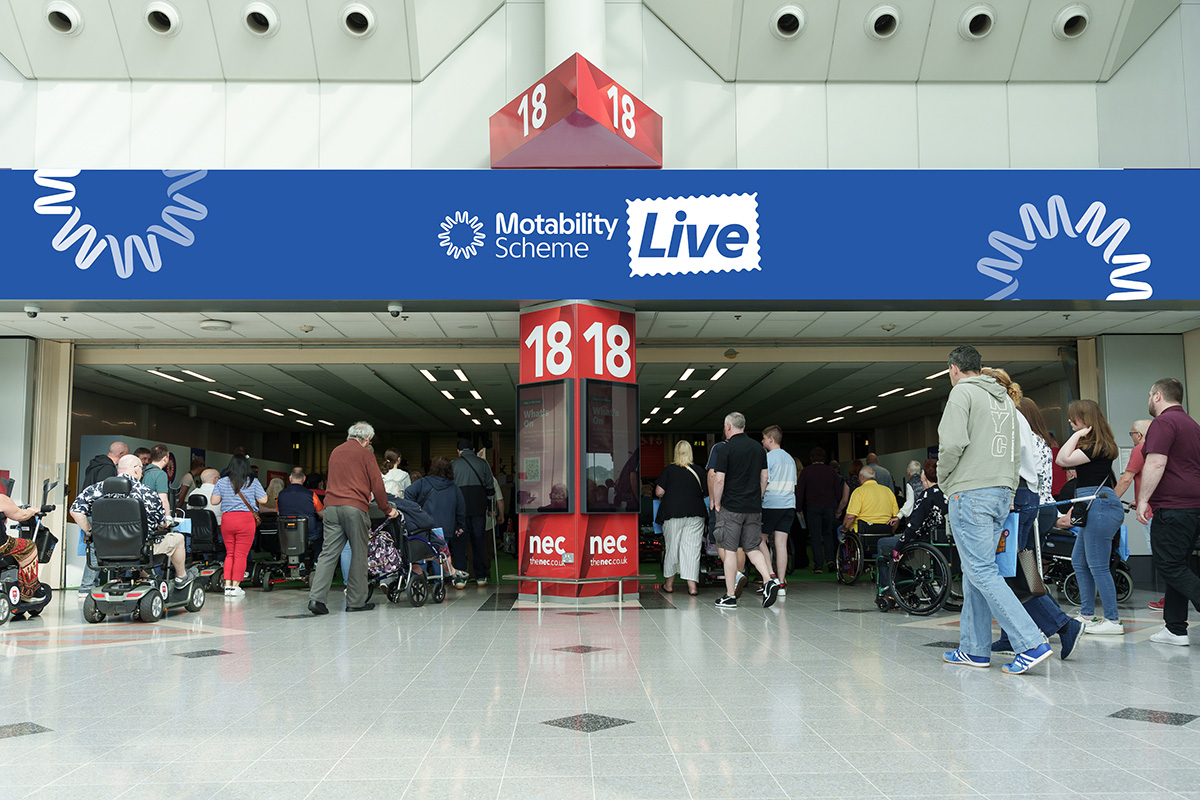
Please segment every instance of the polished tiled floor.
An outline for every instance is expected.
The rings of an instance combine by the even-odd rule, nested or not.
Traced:
[[[57,598],[43,619],[11,622],[0,629],[0,798],[338,798],[433,798],[549,800],[640,798],[1045,797],[1200,798],[1200,721],[1127,712],[1128,719],[1109,716],[1128,708],[1192,715],[1200,710],[1200,637],[1195,651],[1147,642],[1159,625],[1140,591],[1123,613],[1131,632],[1123,638],[1084,637],[1071,661],[1054,660],[1025,676],[948,665],[930,643],[957,640],[956,616],[912,617],[874,612],[870,587],[793,583],[788,596],[765,612],[748,596],[736,612],[713,609],[712,590],[693,600],[680,591],[646,607],[529,610],[475,587],[421,609],[385,604],[370,614],[305,615],[305,593],[282,589],[237,600],[214,597],[200,614],[175,614],[159,624],[83,624],[75,597]]]

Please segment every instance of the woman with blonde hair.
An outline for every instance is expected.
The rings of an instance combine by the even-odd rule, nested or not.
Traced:
[[[284,490],[284,481],[278,477],[274,477],[269,482],[266,491],[267,503],[265,507],[266,510],[274,511],[278,511],[277,503],[279,494]]]
[[[1125,633],[1118,614],[1115,584],[1109,568],[1113,540],[1124,518],[1123,509],[1114,490],[1116,481],[1111,467],[1118,454],[1115,438],[1097,403],[1091,399],[1073,400],[1068,407],[1068,421],[1074,432],[1060,450],[1056,459],[1059,466],[1076,470],[1076,498],[1096,496],[1086,503],[1076,503],[1076,513],[1086,507],[1086,522],[1079,527],[1072,558],[1081,598],[1080,621],[1084,623],[1086,633],[1092,635],[1102,634],[1119,635]],[[1105,619],[1095,617],[1095,597],[1098,589],[1104,610]]]
[[[672,593],[676,573],[687,581],[689,594],[695,596],[698,592],[700,550],[708,516],[704,498],[708,495],[705,480],[693,462],[693,449],[688,441],[680,439],[675,446],[673,463],[665,468],[657,481],[655,495],[662,499],[656,521],[662,525],[664,533],[663,571],[665,578],[663,592]]]

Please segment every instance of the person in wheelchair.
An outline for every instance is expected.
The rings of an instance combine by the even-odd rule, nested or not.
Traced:
[[[32,540],[8,536],[6,520],[22,522],[36,516],[38,508],[21,508],[0,489],[0,556],[10,556],[16,561],[18,569],[18,585],[22,602],[37,603],[47,598],[42,592],[38,572],[39,565],[37,548]]]
[[[154,491],[140,482],[142,471],[141,458],[131,454],[122,457],[118,463],[118,475],[130,478],[131,483],[130,496],[141,502],[145,510],[147,523],[151,531],[157,531],[163,527],[167,520],[161,501]],[[176,587],[183,587],[200,573],[197,567],[187,568],[185,540],[182,534],[166,530],[153,546],[153,555],[166,555],[174,569]],[[104,496],[102,481],[83,489],[70,508],[70,514],[83,532],[86,540],[90,540],[91,530],[91,513],[94,502]]]
[[[847,512],[842,525],[844,531],[856,531],[859,536],[873,536],[893,534],[899,521],[899,508],[894,492],[876,482],[874,468],[870,466],[863,466],[858,473],[860,484],[851,494]]]
[[[907,543],[917,541],[931,542],[934,532],[944,526],[948,505],[945,495],[937,484],[937,459],[927,459],[921,466],[920,480],[923,488],[904,527],[899,536],[891,536],[880,539],[878,545],[879,569],[879,586],[886,587],[891,583],[891,569],[896,553]]]

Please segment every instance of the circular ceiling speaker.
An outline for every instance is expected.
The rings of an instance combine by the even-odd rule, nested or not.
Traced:
[[[960,18],[958,28],[960,36],[967,41],[977,41],[983,39],[991,33],[994,27],[996,14],[995,10],[990,4],[976,4],[967,9]]]
[[[1090,22],[1090,9],[1084,4],[1077,3],[1066,6],[1057,13],[1052,24],[1052,29],[1055,37],[1063,41],[1070,41],[1078,38],[1084,34]]]
[[[144,22],[153,33],[166,37],[176,36],[180,31],[182,22],[178,8],[172,3],[165,0],[154,0],[146,5],[144,12]]]
[[[44,15],[48,25],[56,32],[64,36],[78,36],[84,28],[84,19],[82,13],[75,4],[66,0],[50,0],[44,6]]]
[[[901,16],[900,11],[896,6],[889,4],[882,4],[874,8],[867,14],[864,25],[867,36],[877,41],[884,41],[893,37],[899,30],[901,23]]]
[[[278,14],[274,7],[270,3],[258,1],[246,3],[242,10],[242,16],[243,24],[247,31],[253,35],[262,38],[267,38],[276,35],[280,27],[280,22]]]
[[[794,4],[787,4],[776,9],[771,16],[769,26],[771,33],[777,38],[784,41],[790,41],[799,37],[804,31],[806,24],[806,15],[804,10],[801,6]]]
[[[356,39],[364,39],[372,36],[375,32],[377,25],[374,11],[368,4],[361,2],[348,2],[339,11],[340,26],[345,34]]]

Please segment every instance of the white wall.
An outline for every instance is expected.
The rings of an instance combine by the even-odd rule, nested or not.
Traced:
[[[31,484],[28,470],[31,459],[33,407],[34,400],[35,342],[29,339],[15,338],[0,338],[0,388],[0,450],[0,470],[7,470],[15,483],[12,496],[20,502],[40,501],[35,492],[30,492]],[[0,514],[0,525],[4,518]]]
[[[1200,5],[1185,3],[1107,84],[725,83],[641,3],[610,1],[607,7],[607,71],[664,116],[665,163],[672,168],[1057,168],[1200,166]],[[489,161],[487,118],[545,72],[541,3],[510,2],[496,13],[421,83],[176,83],[26,81],[0,58],[0,167],[69,166],[84,168],[487,168]]]

